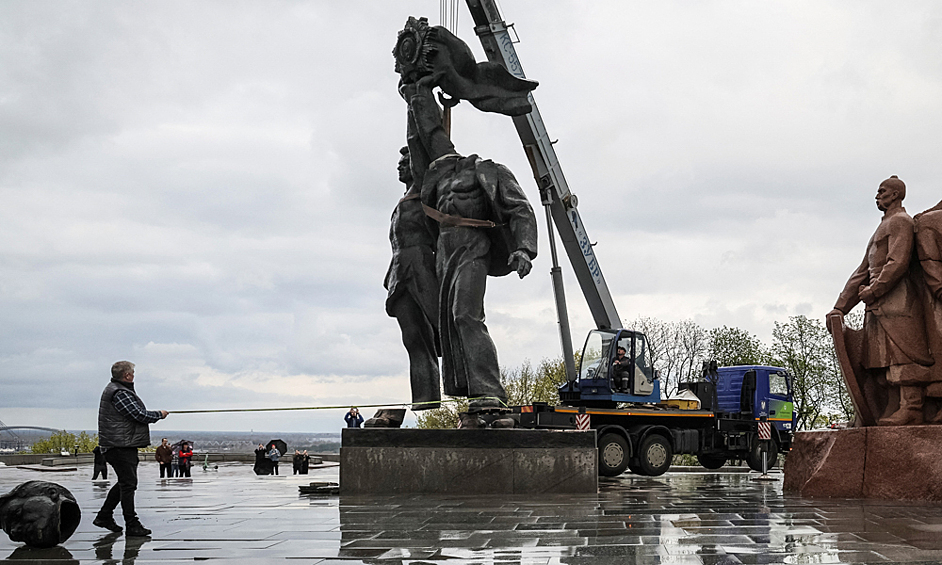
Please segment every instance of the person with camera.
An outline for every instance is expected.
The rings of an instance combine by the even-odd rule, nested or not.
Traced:
[[[360,428],[364,421],[363,417],[359,413],[357,407],[351,407],[350,411],[346,414],[344,418],[348,428]]]

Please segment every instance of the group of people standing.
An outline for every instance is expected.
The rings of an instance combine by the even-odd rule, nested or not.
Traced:
[[[167,438],[162,438],[161,445],[157,447],[155,454],[155,458],[159,465],[160,471],[160,478],[187,477],[191,476],[190,468],[191,470],[193,453],[192,448],[187,442],[183,442],[179,445],[170,445]]]
[[[310,457],[307,450],[301,451],[295,450],[292,462],[293,464],[293,474],[309,474]]]
[[[255,451],[255,459],[254,472],[258,475],[278,475],[279,461],[283,454],[279,451],[278,447],[273,444],[267,447],[263,444],[259,444]]]

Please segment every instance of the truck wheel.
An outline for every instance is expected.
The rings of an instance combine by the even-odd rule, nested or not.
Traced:
[[[671,446],[668,440],[660,434],[652,433],[645,438],[642,442],[639,450],[638,457],[639,466],[644,475],[653,476],[659,476],[665,473],[670,467],[673,454]]]
[[[714,454],[698,454],[697,457],[698,461],[704,468],[713,470],[721,468],[726,463],[727,459],[726,456]]]
[[[746,462],[752,471],[762,472],[762,461],[761,442],[757,441],[746,457]],[[774,439],[768,442],[769,448],[766,453],[767,465],[767,470],[771,470],[774,466],[777,460],[778,451],[778,447]]]
[[[613,477],[622,474],[628,465],[629,455],[629,450],[627,442],[622,436],[614,433],[606,433],[601,436],[598,441],[599,475]]]

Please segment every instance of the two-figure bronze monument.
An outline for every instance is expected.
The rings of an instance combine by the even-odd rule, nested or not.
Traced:
[[[393,256],[386,278],[386,312],[397,319],[409,357],[413,410],[438,408],[443,387],[445,395],[470,398],[469,415],[462,416],[462,427],[513,426],[512,419],[496,417],[506,405],[507,395],[500,382],[497,352],[485,323],[484,300],[487,277],[516,273],[522,278],[528,274],[537,252],[537,231],[535,213],[509,168],[473,154],[465,156],[458,153],[450,138],[449,126],[432,92],[437,87],[452,98],[439,97],[447,108],[465,99],[480,110],[518,116],[530,111],[527,95],[538,83],[515,77],[496,63],[476,63],[468,46],[442,26],[429,27],[426,19],[409,18],[393,52],[400,77],[399,92],[407,106],[406,146],[400,150],[399,179],[407,189],[393,212],[390,233]]]

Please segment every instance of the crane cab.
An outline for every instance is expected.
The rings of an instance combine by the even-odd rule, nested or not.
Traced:
[[[617,328],[616,330],[594,330],[589,333],[582,351],[575,381],[565,383],[560,389],[560,398],[564,404],[603,407],[614,407],[619,403],[656,403],[660,401],[660,385],[652,365],[650,353],[643,333]]]

